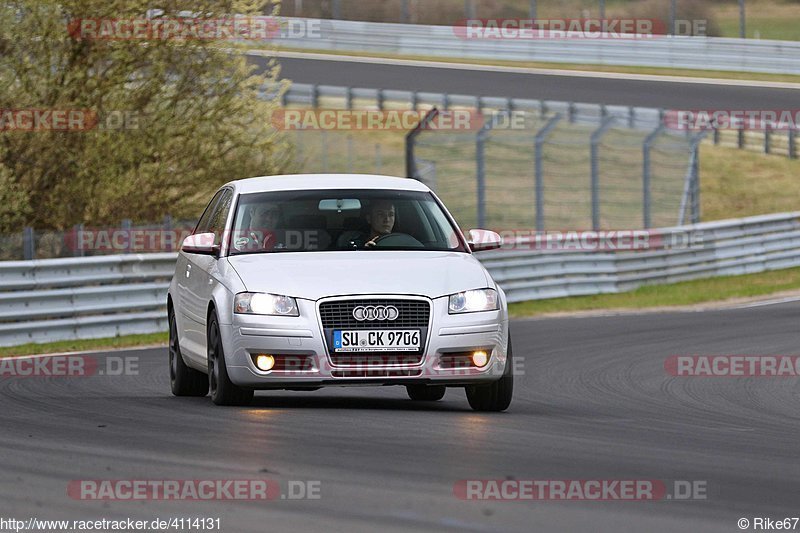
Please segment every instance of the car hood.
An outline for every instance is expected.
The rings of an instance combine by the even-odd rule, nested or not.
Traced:
[[[227,258],[249,292],[266,292],[313,300],[329,296],[359,294],[397,294],[422,295],[434,298],[465,290],[493,286],[491,279],[479,261],[470,254],[451,252],[413,251],[344,251],[330,252],[274,253],[231,256]]]

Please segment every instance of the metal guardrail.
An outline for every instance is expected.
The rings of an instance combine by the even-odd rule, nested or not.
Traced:
[[[457,32],[454,26],[441,26],[291,18],[286,19],[302,26],[310,21],[322,30],[306,36],[282,39],[281,46],[304,50],[381,53],[428,57],[465,58],[496,60],[633,66],[790,74],[800,74],[800,42],[708,37],[668,36],[655,36],[649,38],[541,39],[465,39],[462,30]]]
[[[477,255],[506,292],[510,302],[578,295],[624,292],[642,285],[673,282],[717,276],[751,273],[800,266],[800,211],[663,229],[658,232],[664,235],[682,235],[699,244],[681,249],[660,248],[633,252],[556,252],[498,250]],[[35,342],[105,337],[163,331],[167,328],[165,306],[168,283],[174,271],[175,253],[160,253],[10,262],[0,263],[0,305],[0,347]]]

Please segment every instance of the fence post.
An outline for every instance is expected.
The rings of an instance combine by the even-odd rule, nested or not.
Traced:
[[[409,5],[409,0],[401,0],[401,23],[410,23],[411,18],[410,14]]]
[[[443,109],[446,111],[448,111],[450,107],[450,97],[449,93],[444,93],[442,97],[442,101]]]
[[[745,138],[743,126],[741,124],[737,131],[737,145],[739,149],[743,149],[745,146]]]
[[[716,124],[713,127],[713,139],[714,145],[719,145],[720,143],[720,133],[719,129]]]
[[[635,119],[636,121],[635,109],[633,106],[629,106],[628,111],[628,127],[632,130],[635,126]]]
[[[347,139],[347,148],[348,168],[348,172],[353,173],[354,169],[353,138],[351,134],[348,134]]]
[[[327,172],[328,168],[328,150],[327,135],[325,130],[322,130],[321,133],[322,155],[322,162],[323,172]]]
[[[568,120],[570,123],[574,123],[575,119],[576,111],[574,102],[569,102],[568,107]]]
[[[540,232],[544,231],[544,193],[543,170],[543,146],[547,137],[557,125],[562,118],[562,114],[556,114],[547,122],[545,126],[538,131],[535,136],[535,148],[534,152],[535,162],[535,210],[536,230]]]
[[[771,147],[770,143],[771,139],[771,134],[770,123],[766,123],[764,131],[764,154],[770,154]]]
[[[26,260],[31,260],[35,259],[35,243],[34,230],[32,227],[26,226],[23,230],[23,258]]]
[[[488,121],[479,131],[476,136],[476,148],[477,208],[477,224],[478,228],[484,228],[486,221],[486,207],[485,202],[486,188],[485,181],[486,177],[485,160],[485,142],[493,126],[492,121]]]
[[[600,228],[599,179],[599,163],[598,159],[599,153],[599,143],[604,133],[610,128],[616,118],[611,116],[605,118],[600,126],[592,133],[590,141],[591,149],[591,177],[592,229],[597,232]]]
[[[788,132],[788,156],[790,159],[794,159],[797,157],[796,150],[796,129],[790,128]]]
[[[380,174],[382,170],[381,144],[376,142],[375,147],[375,173]]]
[[[664,131],[665,127],[662,123],[646,137],[643,143],[643,223],[645,229],[649,229],[651,226],[651,163],[650,153],[651,147],[656,138]]]
[[[692,141],[692,149],[694,156],[692,160],[692,203],[691,207],[692,219],[692,223],[695,224],[699,223],[701,218],[700,207],[700,143],[708,132],[702,131]]]
[[[169,238],[166,237],[172,229],[172,216],[168,214],[164,216],[163,225],[163,231],[162,235],[161,242],[165,244],[163,251],[169,252],[173,251],[173,238],[171,234]],[[180,246],[180,244],[177,245]]]
[[[418,174],[414,152],[415,144],[417,137],[439,113],[437,108],[433,107],[417,125],[417,126],[406,135],[405,145],[406,169],[406,177],[413,179],[418,179]]]
[[[131,235],[132,221],[129,219],[123,219],[121,222],[121,228],[123,232],[127,237],[127,242],[124,253],[131,253]]]
[[[411,106],[413,111],[417,111],[419,106],[419,96],[418,91],[414,90],[412,93]]]
[[[75,248],[73,252],[73,257],[82,257],[85,255],[85,251],[82,246],[83,239],[82,234],[84,230],[84,225],[85,224],[81,223],[73,226],[73,231],[75,238]],[[130,235],[128,235],[128,239],[130,242]]]

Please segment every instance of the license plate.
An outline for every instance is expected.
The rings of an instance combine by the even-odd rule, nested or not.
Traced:
[[[334,352],[394,352],[417,351],[421,348],[420,330],[333,330],[333,344]]]

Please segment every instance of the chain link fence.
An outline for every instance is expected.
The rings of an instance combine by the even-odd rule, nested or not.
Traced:
[[[650,228],[699,221],[698,138],[670,132],[661,127],[648,131],[630,127],[611,116],[581,115],[578,111],[569,118],[554,112],[535,113],[525,112],[525,129],[498,129],[489,124],[477,133],[461,133],[430,129],[421,131],[411,140],[416,177],[430,185],[449,207],[463,227],[482,227],[496,230],[533,229],[537,230]]]

